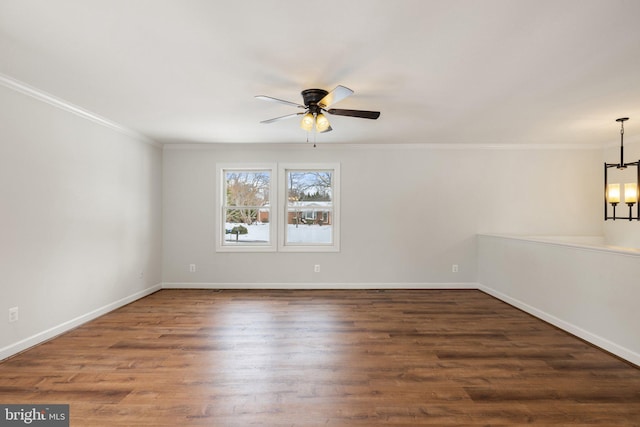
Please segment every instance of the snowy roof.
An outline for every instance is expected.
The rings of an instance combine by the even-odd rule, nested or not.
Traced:
[[[319,208],[328,208],[332,207],[333,203],[329,201],[296,201],[291,203],[290,201],[289,206],[306,209]]]

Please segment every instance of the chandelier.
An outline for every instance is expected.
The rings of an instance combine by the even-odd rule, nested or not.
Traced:
[[[623,144],[624,130],[624,123],[629,117],[615,119],[621,124],[620,135],[621,140],[620,145],[620,163],[604,163],[604,217],[605,221],[610,219],[614,220],[619,219],[640,220],[640,210],[638,207],[638,191],[640,187],[640,160],[628,163],[624,163],[624,148]],[[626,180],[635,179],[635,182],[627,182],[623,185],[619,182],[609,183],[608,169],[615,168],[621,172],[616,175],[624,175]],[[616,206],[623,200],[628,207],[628,216],[617,216],[616,211]],[[635,167],[635,174],[623,173],[627,168],[632,168]],[[634,204],[636,207],[634,217],[633,210]],[[609,203],[611,207],[612,214],[610,215]]]

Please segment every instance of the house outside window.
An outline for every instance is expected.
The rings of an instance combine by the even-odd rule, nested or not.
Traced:
[[[283,232],[279,234],[281,251],[339,251],[339,225],[338,220],[339,204],[339,164],[326,164],[304,165],[280,165],[279,174],[281,181],[280,187],[287,190],[282,200],[287,200],[283,217]]]

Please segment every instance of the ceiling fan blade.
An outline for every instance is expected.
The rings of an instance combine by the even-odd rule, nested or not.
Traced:
[[[277,102],[289,105],[296,106],[296,107],[305,109],[307,108],[303,105],[293,102],[280,99],[268,96],[262,95],[258,95],[254,98],[270,101]]]
[[[329,132],[333,130],[331,126],[330,125],[327,129],[319,133],[325,133]]]
[[[263,123],[265,124],[270,123],[281,120],[295,117],[305,114],[301,112],[302,113],[296,113],[278,117],[262,121],[259,123]]]
[[[340,101],[353,94],[354,91],[342,85],[339,85],[326,95],[319,101],[318,100],[318,105],[322,108],[327,108],[332,105]]]
[[[326,111],[330,114],[337,115],[354,117],[372,119],[376,119],[380,116],[380,112],[376,111],[355,110],[339,109],[330,109]]]

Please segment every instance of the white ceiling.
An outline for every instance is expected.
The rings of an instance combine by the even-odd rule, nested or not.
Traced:
[[[341,83],[356,93],[334,107],[382,111],[379,121],[329,115],[334,132],[316,135],[319,143],[600,144],[619,141],[617,117],[630,116],[624,141],[640,137],[640,0],[329,0],[310,2],[291,0],[230,1],[183,0],[0,0],[0,73],[55,96],[161,142],[254,143],[306,141],[296,119],[261,125],[262,120],[297,112],[297,108],[255,99],[254,95],[266,95],[301,103],[300,90],[316,87],[329,90]]]

